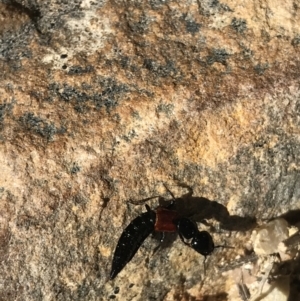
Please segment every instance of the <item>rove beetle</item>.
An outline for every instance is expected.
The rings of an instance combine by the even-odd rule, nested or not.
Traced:
[[[173,194],[168,190],[172,194],[173,200],[169,206],[159,206],[153,211],[146,203],[145,207],[148,210],[131,221],[131,222],[122,233],[115,250],[113,258],[109,280],[114,279],[118,274],[133,257],[146,238],[155,231],[164,233],[165,232],[177,232],[183,243],[192,248],[197,252],[206,257],[206,256],[211,254],[215,248],[223,246],[215,246],[211,235],[206,231],[199,231],[197,227],[196,223],[185,217],[180,217],[177,211],[170,209],[175,201]],[[143,201],[146,201],[156,197],[152,197]]]

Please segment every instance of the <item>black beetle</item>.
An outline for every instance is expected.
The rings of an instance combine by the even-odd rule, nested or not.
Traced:
[[[119,240],[113,257],[112,266],[109,278],[111,280],[115,278],[118,274],[133,257],[143,242],[152,232],[156,231],[164,233],[165,232],[177,232],[183,243],[187,245],[205,257],[213,252],[215,246],[211,235],[206,231],[199,231],[197,227],[196,223],[185,217],[180,217],[177,211],[169,209],[172,206],[160,206],[153,210],[146,204],[147,211],[135,218],[126,228],[123,232]]]

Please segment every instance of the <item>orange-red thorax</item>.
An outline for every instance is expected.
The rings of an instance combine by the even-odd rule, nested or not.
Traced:
[[[178,218],[178,216],[177,212],[172,210],[161,207],[158,207],[156,210],[156,216],[155,231],[164,232],[176,232],[177,230],[174,220]]]

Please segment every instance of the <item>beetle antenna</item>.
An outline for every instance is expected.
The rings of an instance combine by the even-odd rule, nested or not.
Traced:
[[[155,198],[160,198],[160,196],[154,196],[150,197],[144,199],[135,201],[131,199],[128,200],[128,203],[135,205],[141,205],[146,203],[146,202]]]

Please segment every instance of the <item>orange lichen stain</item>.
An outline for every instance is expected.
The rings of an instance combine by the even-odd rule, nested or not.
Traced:
[[[221,110],[203,112],[201,117],[198,117],[199,122],[194,122],[189,125],[189,129],[185,132],[188,134],[182,149],[180,146],[177,150],[177,155],[193,162],[202,162],[212,167],[227,160],[232,157],[241,146],[250,144],[256,141],[257,137],[264,128],[267,123],[261,115],[263,114],[262,104],[254,101],[245,100],[232,105],[228,105]]]

